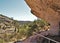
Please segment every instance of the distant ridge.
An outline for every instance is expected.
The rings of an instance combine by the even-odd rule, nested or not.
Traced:
[[[21,24],[31,23],[33,21],[17,21]]]

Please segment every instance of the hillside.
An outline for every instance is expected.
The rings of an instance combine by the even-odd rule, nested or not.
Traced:
[[[26,35],[23,34],[27,34],[29,27],[30,24],[29,23],[32,23],[31,21],[18,21],[13,19],[13,18],[9,18],[10,17],[4,16],[4,15],[0,14],[0,42],[2,40],[4,41],[4,43],[6,42],[15,41],[19,39],[22,39],[23,37],[26,37]],[[2,41],[1,43],[3,43]],[[27,24],[29,24],[27,25]],[[28,27],[28,29],[27,28]],[[24,36],[23,35],[24,35]]]
[[[2,15],[0,15],[0,33],[3,33],[10,31],[14,31],[15,29],[14,23],[13,25],[14,20],[6,16]],[[3,32],[1,32],[1,31],[2,31]]]
[[[1,43],[9,42],[10,42],[14,41],[12,42],[18,41],[22,41],[33,35],[35,35],[36,31],[38,33],[40,33],[40,31],[44,31],[49,29],[47,26],[49,25],[43,20],[38,20],[40,19],[33,21],[18,21],[3,15],[0,15],[0,41]],[[3,41],[1,42],[1,41],[2,39]]]
[[[0,15],[0,40],[9,41],[11,40],[9,39],[12,39],[16,34],[18,30],[18,27],[17,29],[18,24],[19,24],[16,20],[12,20],[14,19],[8,17],[1,14]],[[4,41],[4,43],[5,43],[5,42]],[[16,25],[17,25],[17,26],[16,26]]]

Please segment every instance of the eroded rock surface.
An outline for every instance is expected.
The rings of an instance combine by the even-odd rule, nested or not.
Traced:
[[[60,0],[25,0],[26,2],[29,6],[31,8],[31,13],[33,13],[36,16],[40,18],[43,19],[49,23],[50,23],[50,30],[48,31],[41,33],[42,35],[53,35],[54,36],[54,35],[59,35],[60,27],[59,27],[60,25],[59,24],[60,24]],[[39,35],[36,35],[36,36],[31,36],[31,38],[28,38],[24,43],[32,43],[30,42],[32,40],[36,39],[37,36]],[[29,40],[30,40],[30,41]]]
[[[50,28],[50,32],[48,32],[54,35],[58,35],[59,28],[60,16],[60,0],[25,0],[27,4],[28,4],[31,9],[31,12],[38,17],[42,19],[43,19],[49,23],[50,23],[51,27]]]

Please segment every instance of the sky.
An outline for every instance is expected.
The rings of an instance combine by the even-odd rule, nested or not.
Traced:
[[[28,6],[24,0],[0,0],[0,14],[2,14],[9,17],[13,17],[13,19],[21,21],[33,21],[37,19],[37,17],[33,15],[30,11],[31,10]]]

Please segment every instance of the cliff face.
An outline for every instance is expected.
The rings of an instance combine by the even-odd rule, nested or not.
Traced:
[[[46,33],[49,33],[51,35],[58,35],[60,30],[59,29],[60,16],[60,0],[25,0],[27,4],[28,4],[31,9],[31,12],[36,16],[42,19],[43,19],[49,23],[50,23],[50,27],[51,25],[50,30],[50,31]]]

